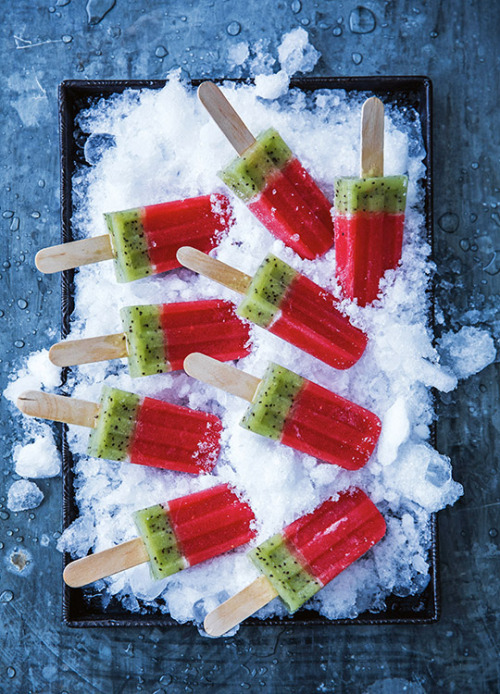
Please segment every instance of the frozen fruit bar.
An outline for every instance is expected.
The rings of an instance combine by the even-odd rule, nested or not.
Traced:
[[[328,499],[312,512],[300,518],[250,552],[249,557],[262,574],[266,576],[290,612],[294,612],[336,576],[364,554],[384,536],[386,528],[384,518],[364,492],[359,489],[342,492],[337,499]]]
[[[357,299],[359,305],[364,306],[375,300],[379,292],[380,281],[387,270],[396,268],[401,258],[407,187],[407,176],[389,176],[368,178],[340,178],[335,181],[335,211],[334,224],[335,228],[336,274],[346,296],[352,299]]]
[[[249,327],[235,313],[233,303],[221,300],[197,301],[167,304],[126,307],[120,310],[123,325],[127,338],[127,349],[130,374],[134,377],[182,369],[183,362],[188,354],[195,351],[204,353],[223,361],[234,360],[245,356],[250,352],[249,337]]]
[[[195,474],[212,471],[219,455],[222,426],[220,419],[215,415],[178,406],[170,403],[104,386],[99,406],[97,418],[89,438],[88,454],[95,457],[134,463]]]
[[[256,535],[253,527],[254,515],[249,505],[240,499],[226,483],[215,487],[138,511],[134,515],[134,519],[149,556],[152,576],[156,579],[160,579],[233,549],[247,542]]]
[[[248,207],[269,231],[291,248],[303,258],[313,259],[323,254],[333,246],[333,227],[330,211],[331,205],[309,174],[303,167],[275,129],[268,129],[259,135],[252,146],[220,172],[220,177],[236,195],[246,203]]]
[[[265,259],[253,277],[245,297],[238,307],[237,314],[266,329],[335,368],[346,369],[353,365],[361,356],[367,344],[367,337],[362,331],[352,325],[348,318],[337,309],[337,298],[270,253]]]
[[[350,470],[356,470],[365,465],[373,452],[381,431],[381,422],[375,414],[308,380],[278,365],[271,362],[258,386],[250,406],[240,423],[243,428],[277,441],[329,463],[335,464]]]
[[[199,197],[147,206],[133,209],[104,214],[115,258],[115,268],[118,281],[126,282],[170,270],[179,266],[175,256],[178,248],[187,244],[206,252],[214,248],[231,224],[232,212],[228,199],[219,193]]]

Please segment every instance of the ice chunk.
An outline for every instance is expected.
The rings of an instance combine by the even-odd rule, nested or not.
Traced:
[[[312,71],[321,55],[309,42],[309,35],[305,29],[300,27],[291,31],[284,35],[281,43],[278,48],[278,56],[283,70],[290,76],[294,75],[297,72],[308,72]]]
[[[37,508],[41,503],[44,497],[42,492],[35,483],[23,479],[17,481],[12,484],[8,491],[7,500],[7,506],[10,511],[17,512]]]
[[[496,356],[496,350],[493,338],[486,330],[470,326],[465,326],[457,333],[449,332],[444,334],[439,341],[438,345],[442,356],[442,362],[454,372],[459,379],[464,379],[479,372],[494,361]]]
[[[287,92],[289,84],[289,76],[283,69],[278,72],[270,75],[256,75],[255,80],[256,94],[262,98],[271,100],[278,98]]]
[[[398,451],[400,445],[407,439],[410,432],[410,426],[404,398],[399,397],[389,409],[387,410],[382,419],[382,430],[377,450],[377,455],[378,459],[383,465],[387,465],[393,462],[396,458]]]
[[[14,447],[13,457],[15,466],[15,472],[22,477],[39,478],[48,478],[53,477],[59,474],[61,468],[59,452],[49,429],[47,436],[36,436],[35,440],[29,444],[23,445],[19,444]]]

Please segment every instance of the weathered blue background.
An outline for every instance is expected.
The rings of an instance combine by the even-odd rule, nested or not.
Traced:
[[[192,78],[234,76],[227,69],[227,49],[234,42],[267,39],[274,52],[284,31],[303,25],[322,56],[313,75],[429,74],[435,89],[435,219],[438,299],[445,310],[446,327],[457,328],[466,310],[487,308],[492,322],[498,302],[500,267],[500,214],[498,203],[498,126],[500,5],[484,0],[362,2],[376,20],[373,32],[355,33],[360,24],[350,20],[357,1],[291,0],[284,2],[148,0],[49,0],[42,2],[1,3],[2,71],[0,318],[2,388],[22,356],[53,343],[46,331],[58,327],[60,292],[58,276],[41,277],[33,266],[34,251],[59,239],[59,198],[57,84],[69,78],[158,78],[180,65]],[[464,499],[439,515],[443,613],[440,623],[431,626],[279,628],[243,627],[235,638],[225,641],[203,640],[192,626],[167,629],[71,630],[61,625],[61,557],[54,547],[61,525],[60,479],[40,481],[46,500],[32,513],[9,514],[5,509],[5,491],[14,479],[10,447],[21,435],[5,401],[1,400],[2,478],[0,505],[0,689],[1,693],[85,693],[217,691],[315,692],[495,692],[499,690],[499,598],[500,592],[498,435],[500,427],[496,368],[491,366],[439,402],[439,449],[453,458],[456,478],[466,486]],[[32,556],[32,565],[20,574],[9,561],[14,548],[26,549]],[[40,546],[43,533],[50,538],[49,546]],[[466,323],[476,320],[469,312]]]

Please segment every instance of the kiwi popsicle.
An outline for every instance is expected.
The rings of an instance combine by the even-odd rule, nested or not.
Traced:
[[[352,299],[356,298],[360,306],[364,306],[375,300],[379,292],[379,283],[387,270],[396,268],[401,258],[405,213],[407,182],[407,176],[389,176],[359,179],[355,178],[340,178],[335,181],[335,227],[336,273],[345,295]]]
[[[350,470],[356,470],[365,465],[372,453],[380,435],[381,425],[379,418],[373,413],[277,364],[270,363],[255,393],[251,404],[240,423],[243,428],[272,439],[331,464],[335,464]]]
[[[357,301],[360,306],[364,306],[377,299],[380,281],[387,270],[395,269],[401,259],[408,178],[403,175],[384,176],[384,106],[378,98],[372,97],[363,103],[361,123],[361,178],[348,177],[338,178],[335,183],[334,218],[336,258],[336,275],[346,296]]]
[[[275,129],[267,129],[255,139],[251,133],[220,90],[214,83],[208,81],[202,83],[198,89],[199,98],[214,120],[236,150],[239,156],[220,172],[219,176],[235,195],[239,197],[266,228],[303,258],[312,259],[324,254],[333,246],[334,236],[332,219],[330,212],[331,205],[316,183]]]
[[[216,464],[220,449],[222,423],[216,415],[183,407],[161,400],[141,396],[104,385],[99,404],[67,397],[32,391],[28,391],[18,396],[17,405],[22,412],[31,416],[85,426],[91,429],[87,450],[89,456],[144,465],[159,468],[197,474],[210,472]]]
[[[242,428],[282,443],[327,463],[335,464],[349,470],[357,470],[367,463],[377,443],[381,429],[380,419],[372,412],[312,382],[277,364],[270,363],[261,379],[202,354],[194,353],[185,358],[184,369],[189,375],[248,401],[250,405],[240,422]]]
[[[228,551],[246,543],[255,536],[255,532],[251,526],[254,516],[250,506],[242,501],[226,483],[170,501],[166,504],[160,504],[138,511],[134,515],[135,522],[150,557],[150,565],[153,578],[159,579]]]
[[[72,562],[64,570],[64,580],[70,587],[80,587],[142,563],[149,562],[152,579],[159,580],[238,547],[252,539],[256,535],[253,525],[255,519],[251,507],[227,484],[220,484],[214,487],[137,511],[133,515],[140,537]]]
[[[219,606],[205,618],[204,626],[209,635],[221,636],[279,595],[290,613],[294,612],[339,574],[357,560],[382,539],[387,528],[384,518],[366,494],[360,488],[351,488],[323,502],[311,512],[301,517],[249,552],[248,556],[261,574],[252,584]]]
[[[337,369],[347,369],[359,360],[365,349],[367,342],[367,335],[352,324],[348,318],[338,309],[338,299],[272,254],[268,255],[257,270],[253,278],[192,248],[187,247],[179,249],[177,257],[184,266],[211,278],[243,295],[243,299],[237,309],[238,315],[251,321]]]
[[[43,249],[36,256],[36,265],[41,272],[52,273],[110,259],[114,260],[116,278],[118,282],[128,282],[170,270],[180,266],[175,257],[177,249],[187,243],[207,252],[216,247],[233,222],[232,209],[227,197],[219,193],[107,213],[104,217],[109,234],[66,243]]]
[[[248,208],[267,229],[303,258],[313,259],[326,253],[333,245],[333,227],[330,210],[332,206],[310,175],[295,156],[276,130],[270,128],[257,136],[255,143],[220,172],[219,176],[235,195],[245,202]]]
[[[53,345],[49,353],[50,360],[58,366],[66,366],[127,357],[130,374],[133,378],[182,369],[183,360],[190,352],[199,351],[224,361],[242,358],[250,352],[249,325],[237,316],[231,302],[216,299],[155,305],[124,306],[120,311],[124,332],[100,337],[61,342]]]

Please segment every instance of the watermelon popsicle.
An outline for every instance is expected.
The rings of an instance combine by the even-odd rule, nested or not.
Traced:
[[[103,385],[100,404],[29,390],[18,397],[17,406],[24,413],[31,416],[85,426],[91,429],[87,450],[89,456],[194,474],[209,473],[215,465],[219,454],[222,424],[219,418],[212,414],[183,407],[148,397],[144,397]]]
[[[108,234],[63,244],[43,249],[37,254],[35,261],[38,269],[46,274],[107,260],[113,258],[117,282],[128,282],[179,267],[176,257],[176,250],[187,243],[207,252],[216,246],[232,224],[232,208],[226,196],[219,194],[202,196],[146,206],[104,214]]]
[[[227,484],[220,485],[137,511],[133,515],[140,537],[70,563],[64,571],[64,581],[72,587],[79,587],[148,561],[153,580],[159,580],[245,544],[256,535],[253,527],[254,515],[249,505],[240,499],[236,492]]]
[[[124,332],[100,337],[56,343],[49,351],[49,359],[58,366],[68,366],[127,357],[130,375],[137,377],[182,369],[184,359],[190,352],[199,351],[224,361],[245,357],[250,352],[249,335],[249,326],[236,315],[233,303],[216,299],[166,304],[123,307],[120,311]]]
[[[201,354],[192,354],[185,360],[184,367],[188,374],[202,381],[218,387],[249,401],[250,405],[240,422],[240,426],[252,432],[284,444],[327,463],[338,465],[349,470],[357,470],[367,463],[377,443],[381,429],[380,419],[372,412],[274,363],[270,363],[261,380],[246,373]]]
[[[367,336],[350,321],[338,308],[338,300],[331,294],[272,254],[268,255],[257,270],[253,278],[194,249],[182,247],[178,252],[178,259],[184,266],[211,278],[243,295],[243,300],[237,308],[238,315],[251,321],[337,369],[347,369],[359,360],[367,345]]]
[[[221,636],[279,595],[289,612],[293,613],[327,584],[381,540],[386,530],[386,524],[383,517],[373,503],[361,489],[353,488],[323,502],[313,511],[301,517],[249,552],[249,558],[262,575],[252,584],[207,615],[204,624],[206,632],[213,636]]]
[[[344,177],[336,179],[335,186],[334,219],[336,258],[336,275],[346,296],[357,301],[360,306],[366,306],[378,297],[380,281],[387,270],[395,269],[401,259],[407,188],[408,180],[406,176],[383,176],[384,108],[380,99],[373,97],[364,102],[362,114],[361,159],[361,178]]]
[[[324,254],[333,246],[334,237],[332,220],[330,211],[331,205],[316,183],[283,140],[277,131],[271,128],[254,138],[217,86],[211,82],[203,82],[197,90],[200,100],[236,150],[239,156],[218,174],[237,197],[241,199],[266,228],[303,258],[312,259]]]

